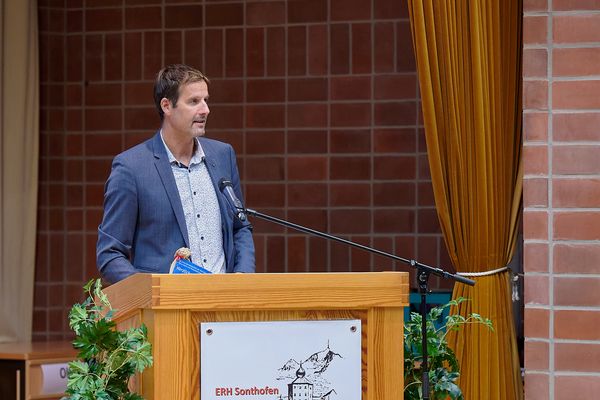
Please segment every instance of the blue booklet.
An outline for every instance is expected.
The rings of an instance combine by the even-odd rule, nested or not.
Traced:
[[[171,267],[170,274],[211,274],[210,271],[202,267],[187,260],[182,258],[175,261],[173,266]]]

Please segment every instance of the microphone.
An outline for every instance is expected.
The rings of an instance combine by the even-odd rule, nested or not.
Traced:
[[[233,189],[232,182],[222,177],[219,182],[219,188],[220,190],[226,198],[231,208],[235,211],[237,218],[241,221],[245,221],[247,218],[243,205],[236,195]]]

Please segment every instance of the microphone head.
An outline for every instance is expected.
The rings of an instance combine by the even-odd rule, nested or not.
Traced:
[[[226,186],[232,186],[232,182],[231,181],[224,178],[221,178],[219,181],[219,188],[222,192]]]

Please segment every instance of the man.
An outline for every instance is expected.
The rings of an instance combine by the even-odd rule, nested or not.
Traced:
[[[215,273],[255,271],[254,248],[250,223],[238,221],[219,187],[221,179],[231,180],[236,197],[242,198],[235,153],[230,145],[203,137],[209,112],[208,101],[208,79],[199,71],[184,65],[171,65],[159,71],[154,87],[154,99],[162,124],[161,129],[150,139],[116,156],[113,162],[110,176],[105,186],[104,217],[98,229],[97,266],[103,277],[110,282],[116,282],[138,272],[167,273],[175,252],[183,246],[192,250],[192,261]]]

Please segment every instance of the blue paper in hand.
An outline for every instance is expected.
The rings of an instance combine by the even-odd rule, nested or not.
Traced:
[[[211,272],[204,268],[185,259],[180,259],[176,261],[174,266],[170,272],[173,274],[211,274]]]

